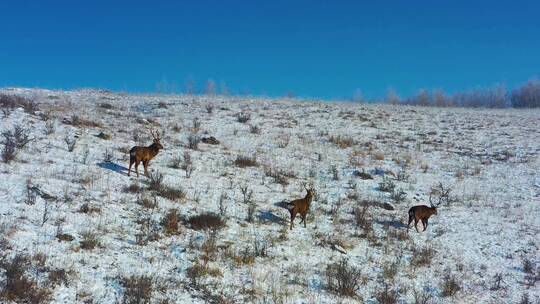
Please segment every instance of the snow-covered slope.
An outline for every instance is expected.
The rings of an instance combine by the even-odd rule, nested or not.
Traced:
[[[63,92],[32,89],[3,89],[0,93],[24,96],[36,101],[40,109],[33,115],[18,107],[0,118],[0,131],[10,131],[18,124],[28,131],[32,139],[18,154],[14,161],[0,164],[0,282],[8,280],[7,265],[17,256],[28,256],[30,263],[24,275],[36,283],[35,288],[51,294],[42,297],[56,303],[114,303],[148,296],[152,303],[355,303],[422,303],[422,296],[429,303],[517,303],[526,295],[531,302],[540,301],[540,218],[540,111],[430,108],[233,97],[128,95],[92,90]],[[131,146],[151,144],[150,128],[161,130],[164,148],[149,164],[152,175],[163,174],[163,184],[176,191],[172,201],[161,191],[148,191],[148,177],[126,176]],[[408,209],[413,205],[428,204],[429,193],[440,184],[451,189],[449,201],[440,205],[424,233],[406,229]],[[305,196],[303,182],[313,185],[317,194],[307,218],[307,229],[297,217],[293,231],[289,230],[289,213],[280,203]],[[340,262],[359,273],[340,273],[344,280],[353,283],[354,297],[332,287],[333,271]],[[223,228],[199,230],[189,218],[209,212],[220,216],[226,222]],[[217,146],[200,142],[196,150],[189,147],[189,139],[213,136],[220,142]],[[20,301],[1,284],[0,302]],[[378,188],[381,182],[395,185],[394,197]],[[257,161],[255,166],[237,166],[239,156]],[[64,269],[63,280],[55,281],[52,274]],[[374,179],[362,179],[356,175],[363,171]],[[66,140],[77,140],[71,153]],[[178,226],[163,219],[178,218]],[[190,155],[192,165],[186,164],[185,153]],[[395,210],[380,208],[388,202]],[[407,194],[399,203],[399,191]],[[451,285],[453,278],[460,288]]]

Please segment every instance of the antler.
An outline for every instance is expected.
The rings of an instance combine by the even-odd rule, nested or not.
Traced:
[[[307,190],[305,191],[309,191],[307,187],[305,182],[301,182],[302,186]]]
[[[159,141],[160,141],[161,138],[160,137],[159,131],[157,130],[155,130],[155,131],[151,129],[150,132],[154,140]]]

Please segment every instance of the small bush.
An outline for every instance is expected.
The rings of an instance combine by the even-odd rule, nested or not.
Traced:
[[[81,249],[90,250],[100,246],[99,236],[94,232],[89,231],[82,233],[82,239],[80,243],[80,247]]]
[[[369,215],[367,211],[368,211],[370,205],[366,204],[365,204],[360,207],[356,207],[353,211],[354,218],[356,226],[364,230],[364,232],[368,233],[373,230],[373,225],[372,220]]]
[[[377,300],[379,304],[394,304],[398,303],[399,295],[397,292],[389,287],[388,284],[384,284],[384,288],[377,291],[375,295],[375,297]]]
[[[0,108],[5,109],[9,109],[9,111],[13,110],[20,107],[27,113],[32,114],[30,115],[35,115],[39,108],[37,103],[32,99],[25,97],[14,95],[0,94]]]
[[[395,184],[390,178],[384,177],[383,176],[383,181],[379,183],[378,187],[379,191],[386,192],[393,192],[395,188]]]
[[[415,267],[424,266],[430,265],[433,257],[434,257],[435,253],[434,249],[433,249],[429,246],[425,246],[427,247],[419,248],[413,248],[412,257],[410,263],[412,265]]]
[[[401,188],[399,188],[393,190],[390,196],[390,199],[396,204],[398,204],[404,202],[407,195]]]
[[[114,154],[112,149],[106,148],[104,152],[103,153],[103,162],[107,163],[111,163],[113,161],[114,157]]]
[[[124,192],[129,193],[139,193],[143,190],[137,183],[133,183],[128,186],[124,187]]]
[[[197,230],[219,230],[225,227],[225,221],[219,216],[215,214],[211,213],[204,213],[202,214],[196,215],[189,218],[187,222],[188,222],[192,229]]]
[[[173,235],[179,234],[179,215],[176,209],[170,209],[166,214],[162,220],[161,223],[164,229],[166,234]]]
[[[198,150],[198,144],[199,144],[201,140],[199,136],[193,133],[188,136],[188,148],[194,150]]]
[[[8,259],[4,256],[0,258],[0,269],[3,270],[3,279],[0,283],[0,302],[12,303],[10,302],[36,304],[45,303],[49,301],[52,292],[44,287],[40,287],[36,282],[26,276],[25,273],[29,273],[31,264],[30,260],[27,256],[17,255],[11,259]]]
[[[151,298],[153,290],[153,286],[151,278],[147,276],[131,276],[129,277],[125,277],[120,280],[120,282],[124,289],[124,295],[122,303],[127,304],[143,304],[150,303]]]
[[[179,201],[185,199],[186,195],[186,194],[182,188],[176,188],[169,186],[165,185],[160,188],[160,190],[156,191],[156,194],[162,197],[172,201]]]
[[[1,153],[3,163],[9,163],[15,159],[17,154],[19,150],[23,149],[27,144],[33,140],[29,134],[29,130],[17,124],[14,126],[13,130],[7,131],[2,132],[3,141],[2,139],[3,147]]]
[[[91,205],[88,203],[83,203],[79,209],[79,212],[82,213],[88,214],[95,213],[100,213],[101,211],[102,210],[98,207],[89,206]]]
[[[261,134],[261,128],[259,126],[255,125],[250,125],[250,133],[253,134]]]
[[[237,121],[241,123],[247,123],[251,118],[251,114],[247,112],[242,112],[238,114],[237,115]]]
[[[330,136],[329,139],[330,142],[336,145],[340,148],[343,149],[351,147],[355,145],[356,143],[352,137],[347,136],[343,136],[337,135],[339,136]]]
[[[163,174],[160,173],[156,171],[157,172],[151,172],[149,175],[148,186],[148,190],[155,191],[161,191],[163,187],[163,181],[164,177]]]
[[[352,266],[348,264],[348,260],[343,259],[337,263],[333,264],[327,266],[326,271],[327,288],[331,291],[341,296],[356,297],[361,281],[361,271]]]
[[[251,157],[239,155],[235,160],[234,163],[237,167],[243,168],[248,167],[253,167],[258,166],[257,160],[256,159],[256,155],[255,155]]]
[[[450,273],[448,273],[443,277],[440,288],[441,290],[441,294],[443,297],[447,297],[455,295],[457,292],[461,290],[461,286],[459,281],[456,277],[456,276]]]
[[[64,139],[65,142],[67,146],[69,152],[73,152],[75,148],[77,142],[77,138],[75,137],[69,137],[67,134]]]

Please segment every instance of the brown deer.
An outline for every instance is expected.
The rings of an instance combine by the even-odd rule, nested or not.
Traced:
[[[428,219],[433,215],[438,213],[437,212],[436,206],[432,205],[430,207],[423,205],[418,205],[410,208],[408,213],[409,215],[409,219],[407,227],[407,231],[409,230],[411,222],[414,220],[414,225],[416,229],[417,232],[419,232],[417,226],[418,221],[421,221],[423,226],[423,231],[425,231],[427,227],[428,223]]]
[[[150,146],[146,147],[140,146],[134,146],[130,151],[130,162],[128,172],[128,176],[130,176],[131,168],[134,163],[135,165],[135,170],[138,178],[139,176],[138,170],[138,166],[142,161],[144,168],[144,173],[148,178],[148,173],[147,168],[148,170],[149,163],[159,152],[163,147],[160,142],[160,136],[158,130],[154,133],[151,129],[150,132],[153,138],[153,142]]]
[[[309,210],[312,201],[316,194],[315,190],[312,188],[308,189],[303,182],[303,185],[307,192],[306,196],[302,199],[297,199],[287,203],[287,209],[289,210],[291,218],[290,223],[290,230],[292,230],[294,220],[297,214],[300,213],[301,219],[300,223],[304,222],[304,228],[306,228],[306,216]]]

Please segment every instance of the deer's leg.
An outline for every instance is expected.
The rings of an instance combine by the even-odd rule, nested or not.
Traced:
[[[410,215],[408,221],[407,228],[407,232],[409,231],[410,225],[414,219],[414,216]]]
[[[138,167],[140,162],[139,161],[135,161],[135,169],[137,176],[137,178],[139,178]]]
[[[149,177],[147,176],[149,176],[147,169],[149,161],[143,161],[144,171],[145,176]]]
[[[304,224],[304,228],[306,228],[306,215],[308,214],[303,214],[302,217],[302,221]]]
[[[296,216],[296,213],[295,212],[291,212],[290,228],[291,231],[292,229],[294,220]]]
[[[130,162],[128,172],[128,176],[130,176],[131,169],[133,164],[133,162],[130,158]]]
[[[415,216],[414,222],[415,228],[417,232],[419,232],[417,227],[418,221],[418,220]]]
[[[428,221],[427,217],[424,221],[423,219],[424,230],[422,231],[425,231],[428,225]]]

